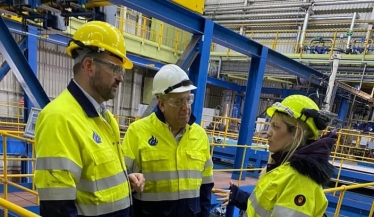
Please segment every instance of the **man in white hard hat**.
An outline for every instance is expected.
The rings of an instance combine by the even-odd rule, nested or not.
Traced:
[[[157,111],[146,117],[133,123],[129,127],[124,139],[124,144],[126,164],[132,172],[143,174],[146,181],[144,191],[140,193],[133,193],[135,217],[209,217],[211,193],[213,186],[213,165],[210,153],[210,147],[208,138],[204,129],[194,122],[196,118],[191,113],[191,106],[195,96],[190,92],[196,88],[189,79],[185,71],[176,65],[170,64],[162,67],[154,77],[152,93],[158,98]]]

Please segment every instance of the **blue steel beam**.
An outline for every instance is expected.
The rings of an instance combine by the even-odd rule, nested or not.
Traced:
[[[36,35],[39,39],[47,42],[63,46],[67,46],[70,39],[70,37],[64,35],[52,34],[47,36],[49,37],[42,37],[42,31],[40,34],[38,31],[38,35]],[[29,29],[30,25],[24,25],[18,22],[13,21],[8,19],[3,18],[3,19],[7,26],[9,31],[16,34],[23,35],[28,35],[31,33],[28,33],[28,27]]]
[[[170,1],[160,0],[110,0],[111,4],[122,5],[128,7],[145,14],[170,24],[176,27],[194,34],[203,34],[204,30],[205,18],[196,13],[189,11],[178,5]],[[213,37],[213,41],[226,47],[248,56],[255,56],[260,57],[264,46],[252,40],[218,24],[214,23]],[[324,75],[320,72],[305,65],[289,58],[273,50],[269,50],[268,55],[268,62],[273,65],[299,77],[310,81],[315,84],[320,84],[317,78],[322,78]]]
[[[6,76],[10,69],[10,68],[9,64],[5,61],[4,61],[0,68],[0,81],[2,81],[2,79]],[[18,44],[20,50],[23,52],[25,51],[27,46],[26,39],[27,38],[23,38]]]
[[[50,102],[48,97],[40,83],[37,78],[34,74],[32,69],[28,63],[24,55],[19,48],[17,44],[13,38],[3,18],[0,15],[0,52],[9,65],[21,86],[28,96],[33,104],[37,107],[42,108]]]
[[[261,53],[261,57],[253,57],[251,63],[246,87],[246,95],[244,101],[243,115],[240,128],[238,140],[238,145],[252,145],[252,141],[259,102],[261,93],[261,89],[265,72],[266,65],[268,53],[268,48],[263,46]],[[248,162],[248,153],[247,149],[243,148],[237,148],[234,163],[234,169],[247,168]],[[246,177],[246,173],[247,172],[243,171],[240,178],[240,172],[232,172],[232,179],[239,179],[244,180]],[[226,217],[232,217],[234,213],[234,209],[233,206],[229,206],[226,212]]]
[[[235,83],[224,81],[216,78],[208,77],[207,80],[207,84],[208,84],[221,87],[226,89],[233,90],[239,92],[243,91],[245,90],[245,86],[241,86]]]
[[[251,145],[255,124],[259,102],[260,98],[263,79],[265,71],[268,52],[268,47],[263,47],[261,58],[253,57],[253,59],[250,66],[249,75],[246,87],[246,95],[244,101],[243,117],[241,123],[238,140],[238,145]],[[247,168],[247,159],[246,152],[244,148],[237,148],[234,166],[235,169],[238,169],[242,167],[242,160],[244,156],[245,158],[242,168]],[[235,179],[239,179],[239,173],[234,171],[232,178]],[[244,171],[241,178],[241,179],[245,179],[246,175]]]
[[[212,40],[213,30],[213,22],[209,20],[206,20],[204,26],[205,26],[204,31],[204,37],[199,37],[199,52],[195,59],[190,67],[189,73],[189,77],[192,82],[197,86],[197,89],[193,91],[195,98],[194,102],[191,107],[192,111],[196,118],[196,123],[200,124],[202,118],[202,114],[204,106],[205,94],[207,79],[208,63],[210,56],[210,48]]]

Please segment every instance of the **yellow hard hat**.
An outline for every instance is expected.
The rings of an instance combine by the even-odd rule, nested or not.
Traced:
[[[296,119],[299,119],[306,122],[307,125],[313,133],[311,139],[318,139],[318,131],[326,128],[329,120],[328,118],[319,112],[319,108],[317,104],[313,100],[308,97],[301,95],[292,95],[287,97],[280,103],[275,103],[266,110],[268,116],[272,117],[276,111],[284,113]]]
[[[126,51],[125,40],[123,36],[119,30],[113,26],[105,22],[101,21],[92,21],[82,25],[75,33],[72,38],[67,48],[67,54],[72,57],[75,58],[74,56],[76,55],[75,49],[79,48],[83,48],[86,46],[92,47],[96,47],[102,51],[107,51],[121,58],[123,62],[123,67],[126,69],[130,69],[133,67],[133,63],[126,57]]]

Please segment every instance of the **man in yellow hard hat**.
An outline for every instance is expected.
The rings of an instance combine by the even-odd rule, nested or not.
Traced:
[[[86,216],[109,217],[129,217],[130,210],[132,189],[138,192],[142,191],[144,184],[143,174],[137,173],[127,174],[124,158],[124,152],[120,142],[120,136],[119,127],[111,112],[104,107],[104,102],[114,98],[120,82],[122,82],[125,69],[131,69],[133,64],[126,56],[125,41],[119,30],[109,24],[99,21],[92,21],[81,26],[74,35],[67,48],[67,54],[73,58],[75,62],[73,68],[74,76],[65,90],[42,110],[37,120],[35,132],[36,156],[35,182],[40,198],[40,214],[44,217],[67,217]]]
[[[153,81],[153,93],[158,99],[157,111],[146,117],[131,124],[126,133],[124,140],[124,144],[126,159],[126,165],[134,172],[142,172],[146,180],[146,184],[143,192],[133,193],[134,203],[133,209],[136,217],[210,217],[211,191],[213,187],[213,164],[210,152],[210,144],[205,130],[199,125],[195,123],[196,118],[191,114],[191,105],[194,100],[194,94],[190,92],[196,88],[189,79],[185,71],[173,64],[169,64],[162,67],[156,74]]]

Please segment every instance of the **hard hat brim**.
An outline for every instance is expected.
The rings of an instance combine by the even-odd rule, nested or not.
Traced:
[[[279,108],[277,108],[273,105],[269,107],[268,107],[266,111],[266,112],[269,117],[273,117],[274,113],[277,111],[283,112],[285,111]]]
[[[197,89],[197,87],[193,85],[188,85],[190,86],[183,86],[175,89],[170,92],[171,93],[181,93]]]
[[[93,41],[86,41],[83,43],[87,46],[95,46],[103,48],[109,52],[114,54],[122,58],[122,63],[123,61],[122,67],[126,69],[131,69],[133,68],[133,64],[131,60],[130,59],[126,57],[126,55],[122,53],[117,49],[113,49],[106,45],[99,42]],[[72,50],[73,50],[80,47],[76,43],[72,42],[70,46],[66,49],[67,55],[72,56]]]

